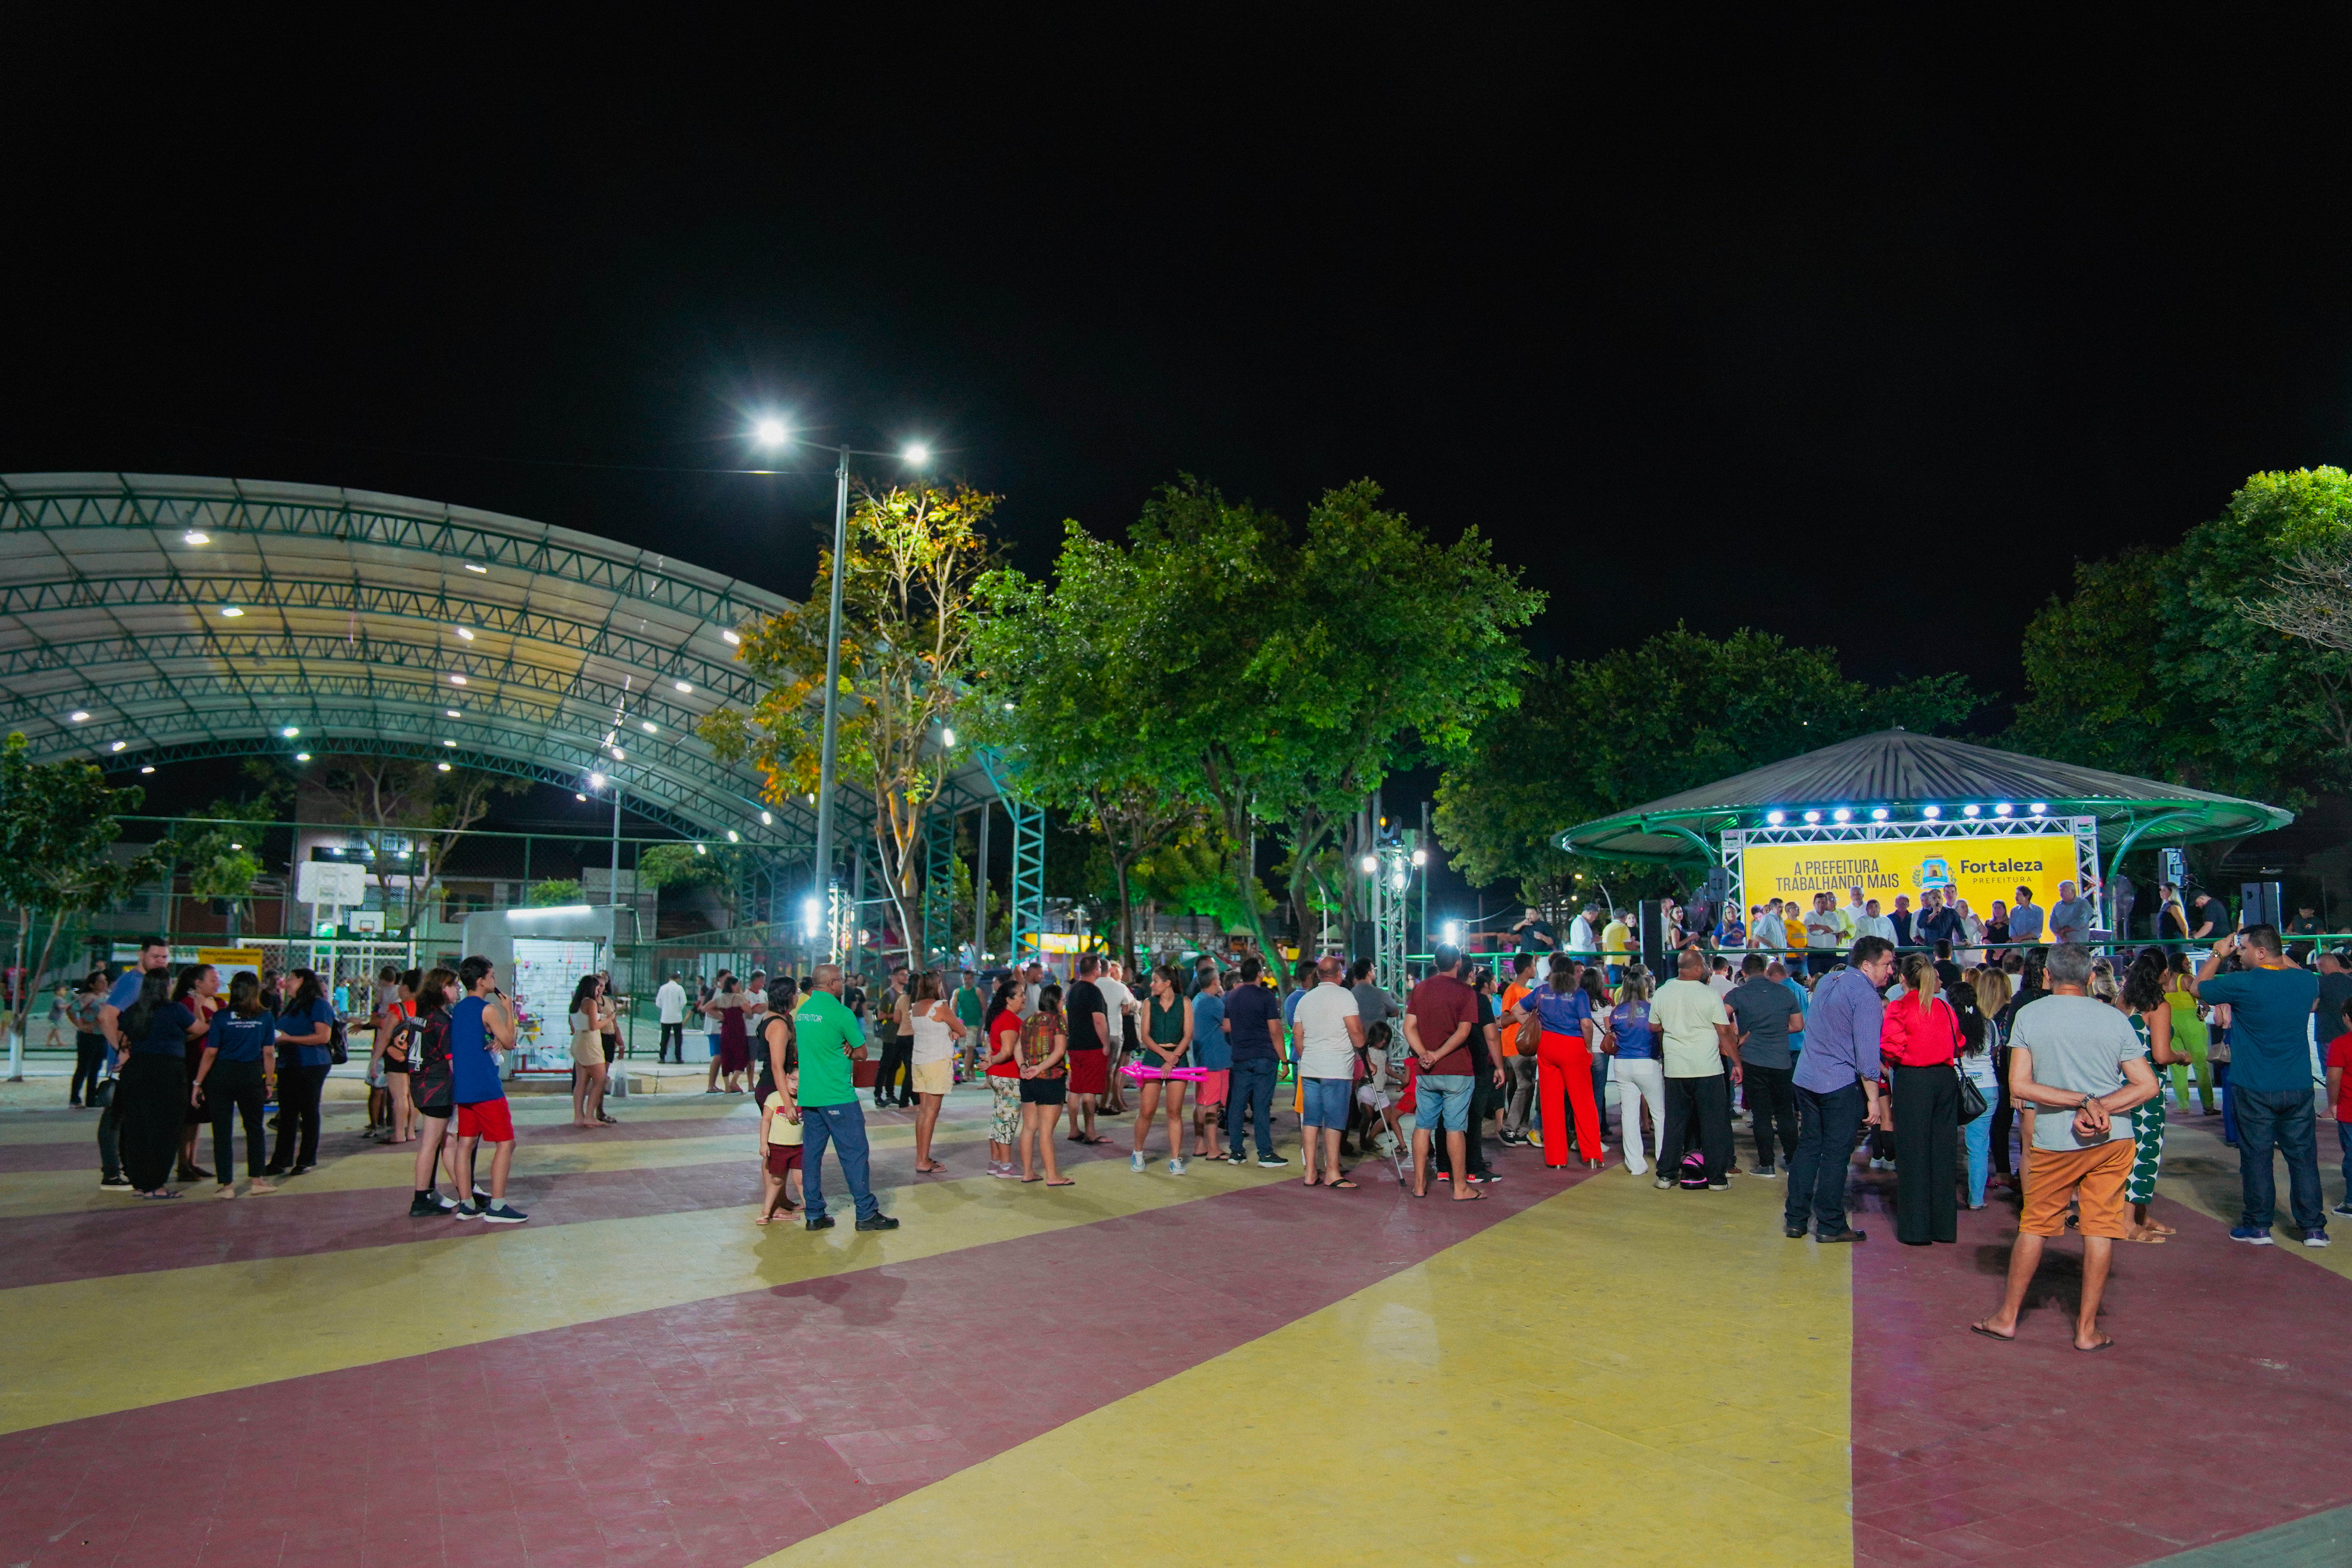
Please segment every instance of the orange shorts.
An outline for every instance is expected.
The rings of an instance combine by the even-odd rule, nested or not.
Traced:
[[[2127,1138],[2090,1148],[2061,1152],[2028,1149],[2024,1173],[2024,1197],[2020,1233],[2051,1237],[2063,1235],[2069,1197],[2074,1198],[2080,1212],[2079,1230],[2083,1236],[2126,1239],[2128,1227],[2124,1194],[2137,1145]],[[2042,1115],[2065,1114],[2044,1109]]]

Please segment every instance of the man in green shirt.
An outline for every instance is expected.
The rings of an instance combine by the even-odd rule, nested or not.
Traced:
[[[961,983],[952,999],[952,1008],[963,1032],[962,1052],[964,1077],[977,1076],[979,1055],[982,1040],[982,1031],[983,1003],[972,971],[967,967],[961,972]]]
[[[826,1214],[821,1182],[822,1160],[828,1142],[835,1146],[856,1213],[856,1228],[862,1231],[898,1229],[898,1220],[882,1214],[868,1183],[868,1148],[864,1119],[855,1088],[852,1053],[865,1045],[862,1024],[843,1002],[844,977],[839,964],[818,964],[812,976],[817,990],[804,994],[793,1016],[799,1069],[798,1098],[804,1130],[803,1163],[805,1227],[810,1230],[832,1228],[835,1221]]]

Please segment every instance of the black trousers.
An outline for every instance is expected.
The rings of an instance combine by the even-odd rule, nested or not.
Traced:
[[[1835,1090],[1821,1091],[1794,1088],[1800,1124],[1799,1143],[1790,1166],[1790,1189],[1784,1205],[1784,1223],[1788,1228],[1801,1228],[1811,1215],[1818,1237],[1842,1234],[1848,1226],[1845,1198],[1855,1140],[1865,1108],[1865,1093],[1859,1082],[1851,1082]]]
[[[1892,1088],[1897,1173],[1896,1239],[1907,1245],[1957,1242],[1958,1078],[1951,1067],[1895,1067]]]
[[[258,1062],[215,1060],[205,1081],[205,1109],[211,1117],[216,1179],[225,1185],[234,1178],[234,1121],[241,1116],[246,1138],[248,1176],[260,1177],[266,1165],[263,1118],[265,1093],[261,1068]]]
[[[280,1066],[278,1074],[278,1114],[276,1138],[268,1169],[282,1173],[295,1165],[307,1166],[316,1163],[321,1120],[320,1103],[323,1087],[330,1071],[328,1067]]]
[[[1662,1175],[1675,1175],[1685,1153],[1694,1147],[1702,1151],[1709,1184],[1725,1180],[1734,1160],[1728,1077],[1719,1073],[1701,1078],[1667,1077],[1664,1080],[1665,1119],[1664,1151],[1658,1170]]]
[[[683,1066],[683,1036],[684,1025],[682,1021],[677,1023],[665,1023],[660,1026],[657,1062],[667,1062],[674,1059]]]
[[[1793,1083],[1793,1068],[1777,1068],[1743,1063],[1747,1103],[1751,1115],[1751,1126],[1761,1166],[1784,1168],[1790,1165],[1799,1145],[1799,1123]]]
[[[76,1035],[76,1063],[69,1087],[69,1102],[83,1101],[86,1088],[93,1088],[100,1081],[106,1046],[104,1036],[79,1030]]]
[[[1997,1093],[1990,1131],[1990,1167],[1991,1172],[2005,1175],[2013,1174],[2011,1152],[2011,1133],[2015,1110],[2009,1090],[2009,1051],[2005,1043],[1996,1052]]]
[[[896,1036],[884,1037],[874,1086],[877,1106],[887,1103],[903,1106],[911,1104],[911,1037]]]
[[[96,1138],[103,1175],[109,1181],[123,1175],[119,1149],[120,1137],[119,1083],[101,1079],[90,1087],[90,1094],[103,1093],[106,1102],[101,1110],[97,1128]]]
[[[164,1187],[171,1178],[179,1155],[188,1104],[189,1086],[184,1056],[182,1054],[131,1053],[121,1067],[115,1095],[123,1171],[136,1191],[146,1192]]]

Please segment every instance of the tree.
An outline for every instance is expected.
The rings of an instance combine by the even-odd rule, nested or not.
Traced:
[[[2335,468],[2252,474],[2218,517],[2194,527],[2169,551],[2137,550],[2077,566],[2073,595],[2052,600],[2029,626],[2022,645],[2029,692],[2002,743],[2035,754],[2288,804],[2352,783],[2352,652],[2338,644],[2328,595],[2331,574],[2352,566],[2352,477]]]
[[[586,903],[586,894],[583,884],[578,879],[561,878],[541,880],[531,885],[526,897],[526,906],[532,908],[559,908]]]
[[[263,865],[257,849],[264,833],[278,825],[293,791],[283,776],[266,773],[264,788],[257,797],[238,801],[215,799],[203,820],[181,825],[171,841],[172,861],[187,871],[191,894],[227,904],[229,939],[234,942]]]
[[[837,739],[838,776],[863,787],[873,803],[873,828],[881,881],[902,932],[914,932],[924,831],[950,759],[942,731],[956,710],[979,618],[975,583],[993,563],[993,548],[982,530],[999,498],[959,487],[891,489],[863,494],[847,522]],[[740,628],[740,658],[771,687],[750,713],[725,708],[704,720],[699,731],[724,761],[752,761],[771,804],[815,792],[819,780],[831,551],[819,556],[814,590],[803,603]]]
[[[362,754],[329,754],[311,766],[309,775],[336,819],[353,825],[370,858],[389,930],[406,936],[428,910],[446,861],[459,841],[489,813],[493,795],[519,795],[530,787],[524,780],[482,770],[420,759]]]
[[[65,921],[118,901],[164,871],[164,858],[157,851],[119,859],[110,850],[119,836],[118,815],[136,809],[144,796],[139,788],[110,788],[98,766],[82,759],[35,764],[23,734],[12,732],[0,746],[0,898],[16,914],[16,965],[25,978],[8,1029],[21,1042],[34,986],[45,973]],[[35,921],[46,916],[48,929],[31,968],[25,967],[26,949]]]
[[[1721,638],[1677,628],[1587,661],[1559,661],[1529,676],[1518,711],[1491,717],[1473,740],[1469,762],[1448,770],[1438,788],[1435,828],[1456,866],[1475,884],[1514,878],[1530,904],[1556,900],[1580,873],[1596,884],[1605,879],[1625,889],[1656,885],[1662,875],[1654,868],[1580,859],[1553,847],[1559,832],[1577,824],[1871,731],[1898,725],[1924,732],[1961,725],[1982,703],[1959,675],[1946,673],[1878,689],[1843,675],[1834,649],[1794,647],[1777,637],[1743,628]]]
[[[709,846],[683,842],[657,844],[645,850],[637,861],[636,873],[640,885],[663,891],[710,889],[721,910],[725,930],[733,930],[742,923],[743,894],[757,864],[757,852],[742,846]]]
[[[1120,954],[1129,961],[1135,952],[1132,875],[1137,860],[1167,842],[1196,816],[1188,756],[1166,743],[1150,703],[1157,693],[1134,672],[1154,657],[1151,634],[1158,622],[1128,552],[1069,521],[1050,586],[1006,567],[991,573],[978,585],[984,615],[974,638],[971,684],[961,721],[974,738],[1000,747],[1014,761],[1018,788],[1031,800],[1081,818],[1100,836],[1111,874]]]

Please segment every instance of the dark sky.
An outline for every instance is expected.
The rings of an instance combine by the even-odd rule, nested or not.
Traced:
[[[804,593],[828,484],[697,471],[744,466],[748,419],[772,408],[866,447],[925,437],[992,490],[1025,564],[1041,566],[1064,516],[1110,531],[1180,469],[1294,513],[1321,489],[1367,473],[1440,535],[1477,524],[1551,596],[1541,647],[1580,655],[1686,620],[1831,642],[1874,679],[1952,668],[2013,696],[2019,629],[2074,560],[2209,517],[2247,471],[2352,457],[2352,304],[2341,18],[2269,30],[2227,11],[2095,11],[2090,23],[1820,17],[1727,29],[1680,17],[1641,33],[1421,15],[1387,26],[1228,18],[1236,32],[1011,35],[877,9],[857,32],[771,31],[711,15],[690,32],[588,31],[551,12],[502,33],[137,33],[124,23],[32,20],[20,7],[0,27],[10,70],[0,470],[120,468],[336,482],[505,510],[663,548],[793,595]]]

